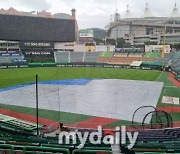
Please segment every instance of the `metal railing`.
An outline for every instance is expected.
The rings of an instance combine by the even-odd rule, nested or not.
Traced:
[[[15,154],[17,152],[22,152],[24,154],[31,152],[48,152],[57,153],[55,152],[59,153],[59,152],[67,154],[74,154],[78,152],[89,153],[105,152],[106,153],[113,154],[111,150],[97,149],[90,149],[92,148],[84,149],[76,149],[71,152],[70,151],[68,148],[50,147],[34,146],[26,146],[14,145],[4,144],[0,144],[0,151],[8,152],[6,151],[10,152],[8,153]]]

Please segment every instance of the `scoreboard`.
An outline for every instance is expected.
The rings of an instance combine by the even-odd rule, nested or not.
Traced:
[[[75,41],[75,20],[62,19],[52,18],[39,17],[31,16],[22,16],[10,15],[0,14],[0,40],[15,41],[44,42],[71,42]],[[40,46],[47,45],[49,44],[33,44],[35,47],[35,45]],[[32,45],[31,43],[30,46]]]

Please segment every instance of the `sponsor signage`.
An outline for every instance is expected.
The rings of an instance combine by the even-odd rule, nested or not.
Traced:
[[[20,45],[22,47],[36,48],[42,47],[40,48],[53,48],[53,43],[51,42],[21,42]]]
[[[0,51],[0,56],[20,56],[21,55],[21,51],[17,50],[19,51]]]
[[[12,65],[14,64],[8,66],[2,65],[0,65],[0,69],[4,69],[13,68],[28,68],[28,65]]]
[[[89,29],[90,30],[80,30],[79,34],[80,38],[93,38],[93,30]]]
[[[26,55],[50,55],[51,53],[52,52],[41,51],[43,52],[37,51],[33,51],[35,52],[25,52]]]
[[[162,52],[163,47],[164,47],[163,45],[145,45],[145,52]],[[170,45],[165,45],[165,52],[164,50],[165,53],[170,53],[171,51]]]

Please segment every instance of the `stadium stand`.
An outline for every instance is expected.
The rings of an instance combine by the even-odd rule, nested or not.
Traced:
[[[180,81],[180,75],[176,74],[178,75],[175,75],[175,78]],[[179,74],[180,74],[180,73],[179,72]]]
[[[171,153],[180,152],[180,142],[179,138],[180,134],[180,128],[176,128],[172,129],[168,128],[168,129],[147,130],[139,130],[138,133],[138,137],[137,142],[136,142],[134,147],[130,150],[126,146],[130,143],[123,144],[125,145],[120,145],[121,147],[122,152],[127,153],[137,153],[141,152],[143,154],[147,152],[162,153],[170,152]],[[133,133],[133,131],[130,132]]]
[[[85,52],[70,52],[70,62],[84,62],[84,60]]]
[[[129,65],[134,61],[132,59],[120,57],[113,57],[111,60],[110,64],[118,64],[125,65]]]
[[[17,50],[12,50],[14,51],[11,50],[9,51],[0,51],[0,62],[1,64],[6,63],[22,63],[26,62],[25,58],[21,51]]]
[[[85,55],[84,62],[97,62],[98,61],[99,53],[100,52],[86,52]]]
[[[171,53],[165,54],[165,60],[164,58],[165,65],[171,68],[171,71],[172,69],[175,73],[180,74],[180,52],[173,52]],[[156,60],[157,62],[162,63],[162,58],[157,58]]]
[[[98,62],[101,63],[110,63],[110,62],[112,58],[113,57],[108,57],[100,56],[102,57],[98,57]]]
[[[174,67],[174,71],[179,74],[180,74],[180,66],[179,66],[175,68]]]
[[[171,58],[172,56],[172,60],[176,60],[180,59],[180,51],[176,51],[178,52],[174,52],[170,53],[172,54]]]
[[[166,66],[169,62],[173,61],[171,62],[178,60],[180,57],[180,52],[173,52],[169,53],[165,53],[164,58],[164,62]],[[156,58],[155,62],[163,63],[162,62],[162,56],[158,56],[160,57]]]
[[[112,57],[114,53],[115,52],[108,51],[104,51],[106,52],[100,52],[99,56],[102,57],[100,56],[105,57]]]
[[[124,58],[128,57],[128,54],[126,53],[114,53],[114,57],[124,57]]]
[[[146,58],[132,57],[122,58],[124,57],[114,57],[112,58],[110,63],[113,64],[122,64],[129,65],[134,61],[144,61],[142,62],[146,61],[150,61],[148,62],[156,60],[153,58]]]
[[[67,51],[56,51],[54,54],[55,62],[58,63],[69,63],[70,61],[70,53]]]
[[[3,120],[1,120],[0,133],[1,139],[0,146],[0,150],[5,153],[9,152],[12,153],[18,152],[29,153],[57,153],[65,153],[69,154],[71,153],[73,154],[79,152],[87,153],[91,152],[92,153],[101,152],[105,152],[112,153],[111,150],[111,146],[106,144],[100,144],[96,145],[89,142],[89,136],[84,146],[81,150],[78,147],[81,143],[77,135],[76,138],[70,138],[69,143],[65,141],[68,138],[62,138],[62,142],[63,143],[59,144],[58,136],[57,135],[53,137],[44,135],[38,136],[32,134],[31,135],[29,131],[25,130],[20,130],[19,126],[16,126],[12,127],[12,125],[8,124],[9,120],[12,124],[11,120],[17,121],[17,119],[10,119],[6,117],[5,124]],[[10,125],[11,129],[5,129]],[[82,129],[79,132],[87,131]],[[91,132],[95,130],[90,130]]]
[[[57,53],[56,51],[54,55],[55,57],[55,62],[58,63],[72,63],[70,62],[74,63],[83,62],[87,63],[91,62],[94,63],[98,62],[99,52],[77,52],[61,51],[57,51]]]
[[[180,59],[179,59],[175,61],[172,61],[172,65],[171,66],[172,70],[178,74],[180,74]]]
[[[7,57],[0,56],[0,62],[1,64],[6,63],[11,63],[11,60]]]
[[[130,57],[135,57],[142,58],[143,57],[143,53],[132,53],[134,54],[131,53],[127,56]]]
[[[180,66],[180,60],[176,60],[178,61],[174,61],[172,64],[172,67],[175,68],[179,66]]]
[[[41,134],[41,136],[37,136],[33,133],[36,129],[36,126],[34,124],[23,121],[12,117],[1,115],[0,118],[0,135],[1,137],[0,148],[2,152],[9,152],[13,153],[18,152],[31,153],[35,152],[37,153],[46,152],[53,153],[57,153],[61,152],[62,153],[73,154],[77,152],[86,153],[92,152],[94,153],[101,152],[112,153],[112,145],[102,143],[97,145],[90,142],[90,135],[85,143],[84,147],[82,149],[78,149],[78,147],[81,143],[77,134],[75,138],[70,138],[70,142],[68,144],[66,141],[67,138],[62,138],[62,142],[63,143],[59,144],[58,139],[58,133],[53,137],[45,134]],[[137,140],[131,150],[127,148],[130,143],[127,134],[126,137],[126,143],[120,143],[118,146],[120,147],[121,153],[128,154],[146,154],[149,152],[154,154],[161,153],[180,153],[180,128],[168,128],[164,129],[157,129],[139,130],[141,129],[133,130],[128,130],[131,134],[138,133]],[[74,133],[81,132],[83,136],[85,133],[97,132],[97,129],[92,129],[74,128],[74,130],[70,130],[76,132]],[[101,140],[102,141],[107,134],[104,129]],[[119,140],[121,141],[122,137],[121,130],[119,132]],[[68,129],[73,129],[72,127]],[[116,131],[115,130],[114,135]]]

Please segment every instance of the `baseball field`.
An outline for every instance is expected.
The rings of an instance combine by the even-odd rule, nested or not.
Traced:
[[[174,122],[174,126],[179,126],[180,116],[180,105],[169,100],[169,103],[161,103],[164,96],[170,99],[174,98],[178,99],[180,95],[180,83],[173,78],[173,74],[165,72],[150,70],[126,69],[114,68],[72,67],[60,67],[58,68],[42,68],[8,69],[0,70],[0,113],[5,114],[26,120],[34,122],[36,121],[36,108],[34,96],[35,95],[34,91],[28,89],[29,86],[33,86],[35,82],[35,75],[38,74],[39,83],[43,83],[43,86],[39,88],[40,93],[45,93],[40,97],[44,97],[43,102],[47,101],[48,107],[40,107],[39,112],[40,123],[45,124],[52,124],[58,121],[64,122],[66,124],[72,126],[92,128],[102,124],[105,127],[113,127],[119,125],[130,125],[132,120],[128,119],[128,112],[122,112],[125,110],[131,112],[139,106],[146,105],[152,105],[150,100],[154,101],[153,106],[170,114]],[[73,82],[79,80],[89,80],[85,85],[93,84],[89,87],[84,89],[79,85],[75,88],[73,87],[74,83],[69,83],[69,81]],[[51,91],[46,90],[50,87],[49,82],[53,82],[54,88],[51,88]],[[76,106],[72,103],[77,103],[81,102],[76,109]],[[133,102],[128,105],[128,100]],[[137,106],[132,105],[135,101]],[[54,84],[54,81],[58,81],[58,83]],[[98,88],[100,84],[102,88],[98,89]],[[116,103],[112,104],[112,99]],[[159,87],[154,85],[163,85]],[[154,98],[156,93],[157,95],[155,100]],[[78,86],[78,94],[76,92]],[[64,105],[60,103],[64,101]],[[136,103],[140,101],[140,105]],[[132,111],[128,110],[132,107]],[[119,101],[121,99],[125,102]],[[99,102],[97,106],[94,105]],[[159,91],[155,91],[159,88]],[[16,91],[20,89],[22,91]],[[64,89],[68,89],[65,92]],[[24,93],[26,90],[26,96]],[[29,103],[27,104],[21,104],[23,103]],[[69,106],[66,106],[68,102]],[[31,96],[33,96],[31,101]],[[116,111],[117,109],[120,113]],[[56,104],[52,102],[56,102]],[[70,101],[75,100],[77,101]]]

